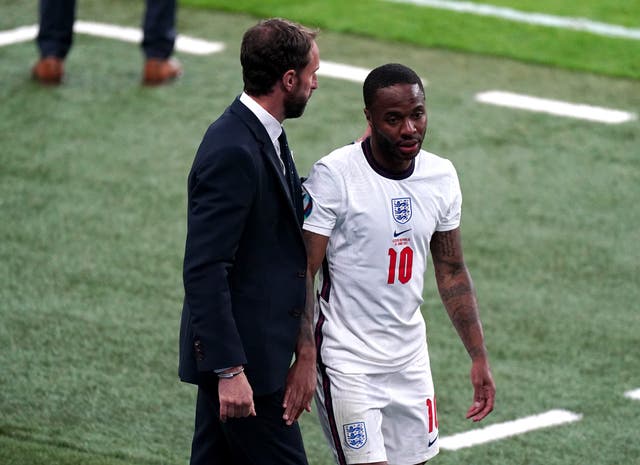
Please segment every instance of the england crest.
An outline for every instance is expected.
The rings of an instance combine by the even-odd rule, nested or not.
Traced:
[[[343,427],[345,437],[345,441],[348,447],[355,449],[360,449],[366,444],[367,440],[367,436],[365,424],[364,422],[356,422],[354,423],[344,424]]]
[[[412,215],[412,209],[411,198],[395,198],[391,200],[392,204],[392,211],[394,220],[398,223],[403,224],[407,223],[411,219]]]

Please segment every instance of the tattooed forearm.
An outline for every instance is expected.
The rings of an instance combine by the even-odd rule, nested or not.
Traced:
[[[436,269],[436,277],[439,293],[452,323],[455,328],[469,355],[473,359],[486,356],[482,326],[480,320],[476,296],[471,277],[463,261],[460,267],[452,266],[445,260],[434,262]]]
[[[312,276],[308,273],[306,280],[306,288],[307,296],[301,320],[300,337],[300,342],[304,343],[315,344],[313,324],[314,310],[314,302],[313,298],[314,294],[314,276]]]
[[[458,332],[466,334],[469,330],[471,328],[477,325],[479,321],[478,314],[474,306],[461,305],[450,312],[450,318],[455,327]]]
[[[300,325],[297,342],[297,355],[300,355],[303,351],[307,351],[315,349],[315,343],[313,323],[314,309],[313,297],[314,293],[314,277],[307,273],[306,282],[307,296],[304,309],[301,316]]]
[[[449,287],[440,289],[440,294],[442,301],[446,304],[449,300],[457,298],[468,294],[472,294],[473,290],[471,286],[467,283],[459,283]]]
[[[475,359],[479,357],[486,357],[487,353],[487,351],[484,345],[482,346],[467,347],[467,351],[471,359]]]
[[[486,349],[484,345],[482,328],[476,305],[460,305],[452,310],[448,309],[450,318],[464,345],[469,355],[473,359],[486,355]]]
[[[480,321],[477,302],[472,280],[468,270],[464,262],[459,228],[450,231],[433,233],[430,245],[437,285],[443,303],[455,328],[461,339],[468,353],[472,359],[486,356],[482,326]]]

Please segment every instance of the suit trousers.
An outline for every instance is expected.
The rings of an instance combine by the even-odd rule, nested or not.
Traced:
[[[254,400],[256,416],[244,418],[230,418],[224,423],[220,421],[217,382],[198,386],[195,427],[190,465],[308,465],[301,435],[297,422],[290,426],[286,425],[282,418],[283,411],[282,404],[284,394],[283,390],[264,396],[256,396]]]
[[[71,47],[73,39],[73,25],[75,20],[76,6],[76,0],[40,0],[39,15],[39,31],[36,41],[42,57],[54,56],[65,59]],[[143,37],[142,48],[146,58],[168,58],[173,52],[176,35],[175,25],[176,15],[176,0],[146,0],[143,24]]]

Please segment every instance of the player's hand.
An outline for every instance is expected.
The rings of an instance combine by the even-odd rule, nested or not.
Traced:
[[[220,420],[225,423],[228,418],[238,418],[256,415],[252,389],[244,373],[242,373],[232,378],[219,378],[218,389],[220,408]]]
[[[496,389],[490,370],[488,362],[485,358],[472,361],[471,375],[471,379],[474,390],[473,402],[465,417],[475,422],[479,421],[486,417],[494,408],[495,395]]]
[[[311,400],[315,391],[316,381],[316,364],[315,349],[303,355],[297,355],[295,361],[290,368],[287,378],[283,405],[284,411],[283,418],[287,425],[292,425],[300,416],[304,410],[311,413]]]

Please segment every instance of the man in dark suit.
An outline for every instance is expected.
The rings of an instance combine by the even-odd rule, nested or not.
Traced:
[[[260,22],[244,34],[241,50],[244,91],[208,129],[197,152],[188,180],[188,226],[184,263],[185,298],[181,322],[179,375],[183,381],[198,385],[195,431],[192,446],[191,464],[245,464],[302,465],[307,463],[297,420],[304,409],[309,410],[315,386],[315,349],[311,315],[304,313],[306,256],[301,230],[303,220],[301,186],[281,124],[286,119],[301,116],[308,100],[317,86],[316,72],[319,66],[319,54],[314,32],[286,20],[272,19]]]

